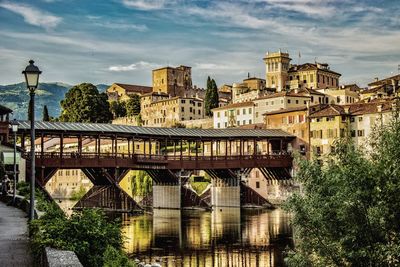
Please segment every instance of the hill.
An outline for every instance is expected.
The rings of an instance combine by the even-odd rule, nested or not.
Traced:
[[[65,94],[72,86],[61,82],[56,82],[52,83],[40,83],[39,87],[36,91],[35,104],[35,120],[42,120],[43,105],[47,105],[49,111],[49,115],[53,117],[58,117],[61,111],[60,102],[64,98]],[[26,87],[25,83],[17,83],[19,84],[0,85],[0,104],[13,110],[13,117],[18,119],[27,120],[29,97],[29,93]],[[104,92],[109,85],[99,84],[97,87],[100,92]]]

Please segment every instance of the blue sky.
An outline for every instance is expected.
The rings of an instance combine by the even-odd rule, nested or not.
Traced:
[[[86,82],[110,84],[116,82],[151,85],[151,69],[168,65],[172,66],[185,65],[192,66],[193,83],[204,88],[207,76],[211,75],[220,84],[237,82],[247,77],[248,72],[253,76],[265,77],[265,69],[262,59],[267,51],[288,50],[293,59],[291,63],[320,62],[328,62],[333,70],[342,73],[341,83],[357,83],[364,86],[375,77],[383,78],[397,73],[400,62],[400,5],[398,0],[386,1],[380,0],[368,1],[346,0],[220,0],[216,1],[196,0],[191,1],[181,0],[44,0],[10,1],[0,0],[0,85],[23,81],[21,72],[31,57],[43,71],[42,81],[59,81],[71,84]]]

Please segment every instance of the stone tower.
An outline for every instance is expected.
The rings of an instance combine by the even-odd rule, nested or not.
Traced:
[[[177,96],[184,97],[192,87],[191,67],[181,65],[181,66],[175,68],[171,67],[166,67],[158,69],[152,71],[153,91],[154,92],[167,94],[173,97]]]
[[[275,52],[271,53],[267,52],[265,58],[263,58],[266,65],[266,88],[275,88],[278,92],[286,89],[286,82],[288,79],[288,72],[290,64],[291,58],[289,57],[289,53],[284,53],[279,50],[279,52]]]

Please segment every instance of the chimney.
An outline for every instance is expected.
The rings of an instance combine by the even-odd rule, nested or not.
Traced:
[[[377,105],[377,110],[380,114],[382,112],[382,108],[383,106],[384,105],[381,104]]]
[[[379,79],[380,78],[376,77],[374,79],[375,83],[377,81],[379,81]]]
[[[394,79],[392,79],[391,81],[392,83],[393,93],[394,95],[397,91],[398,87],[398,80]]]
[[[347,114],[349,114],[349,111],[350,107],[346,106],[344,108],[344,112]]]

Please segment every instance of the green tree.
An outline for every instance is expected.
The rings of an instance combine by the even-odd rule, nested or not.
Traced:
[[[400,260],[400,123],[396,120],[389,125],[375,130],[375,134],[371,137],[370,149],[364,151],[355,147],[351,140],[338,140],[335,145],[334,150],[322,163],[316,160],[311,161],[299,160],[299,171],[296,177],[301,184],[303,193],[292,196],[286,204],[286,208],[293,213],[293,222],[296,244],[295,249],[289,252],[287,262],[289,266],[399,266]]]
[[[95,85],[88,83],[82,83],[71,88],[65,95],[65,99],[61,101],[61,106],[62,110],[61,112],[60,121],[71,122],[99,122],[106,123],[111,121],[112,117],[106,93],[99,93]]]
[[[134,171],[132,177],[131,182],[132,180],[132,194],[135,196],[144,196],[151,192],[152,192],[152,180],[150,176],[144,171]]]
[[[126,110],[127,116],[129,116],[130,117],[139,115],[141,111],[140,98],[140,96],[135,94],[136,95],[131,96],[125,103]]]
[[[114,119],[120,117],[124,117],[127,115],[127,111],[124,102],[115,101],[111,101],[110,106],[110,111],[113,115],[113,117]]]
[[[212,109],[218,107],[219,102],[218,89],[214,79],[211,79],[208,75],[207,82],[207,86],[204,103],[205,109],[205,115],[208,116],[212,116]]]
[[[46,121],[44,122],[50,121],[50,118],[47,106],[48,105],[44,105],[43,110],[43,114],[42,121]]]

